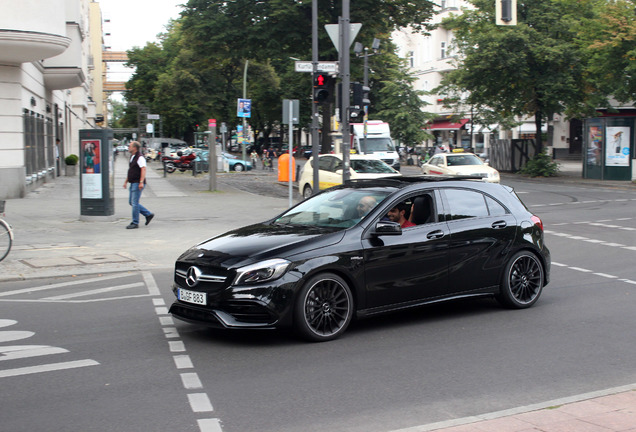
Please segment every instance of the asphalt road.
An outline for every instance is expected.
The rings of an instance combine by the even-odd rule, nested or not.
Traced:
[[[633,265],[636,248],[635,192],[629,190],[508,180],[531,211],[542,217],[553,262],[552,279],[535,307],[521,311],[504,310],[491,300],[465,301],[431,306],[354,323],[341,339],[320,345],[301,342],[288,332],[222,332],[169,319],[165,309],[173,299],[169,287],[172,276],[169,272],[136,272],[118,275],[4,283],[0,295],[0,410],[3,432],[31,430],[108,431],[205,431],[246,432],[339,431],[392,432],[439,421],[496,411],[636,382],[636,346],[633,329],[636,324],[636,271]]]

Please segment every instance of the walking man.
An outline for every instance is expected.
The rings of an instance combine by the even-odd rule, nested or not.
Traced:
[[[139,222],[139,214],[141,213],[146,219],[145,225],[148,225],[155,215],[139,203],[140,199],[145,184],[146,170],[146,160],[141,153],[141,147],[140,143],[136,141],[132,141],[129,146],[129,151],[131,155],[127,177],[123,186],[125,189],[130,182],[129,203],[132,207],[132,222],[125,228],[130,229],[134,229],[138,228]]]

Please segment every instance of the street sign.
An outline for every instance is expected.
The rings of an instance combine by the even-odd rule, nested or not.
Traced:
[[[160,119],[160,115],[156,114],[147,114],[147,119],[150,120],[158,120]]]
[[[317,72],[338,73],[339,69],[337,61],[320,61],[317,65]],[[313,72],[313,66],[311,61],[295,61],[295,72]]]
[[[292,124],[299,124],[299,100],[296,99],[292,100],[284,99],[282,107],[283,107],[282,114],[283,119],[282,123],[286,124],[290,124],[290,119]],[[291,119],[290,116],[290,107],[291,109]]]
[[[332,42],[337,50],[339,51],[340,47],[339,46],[339,24],[326,24],[325,28]],[[351,45],[355,39],[362,25],[361,23],[350,23],[350,37],[349,44]]]

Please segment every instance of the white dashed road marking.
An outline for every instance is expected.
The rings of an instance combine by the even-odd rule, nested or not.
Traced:
[[[160,294],[151,272],[142,272],[146,284],[151,295],[155,296],[152,300],[165,337],[169,339],[168,346],[170,352],[175,353],[173,359],[177,370],[194,369],[192,361],[187,352],[184,342],[180,340],[180,336],[172,318],[169,314],[169,309],[162,298],[158,297]],[[201,392],[187,394],[188,400],[193,413],[209,413],[214,411],[212,404],[207,393]],[[195,372],[184,372],[180,374],[184,389],[188,391],[195,390],[203,390],[203,385],[197,373]],[[196,419],[200,432],[222,432],[221,421],[217,418]]]
[[[573,266],[570,266],[566,264],[557,262],[551,262],[552,266],[568,268],[568,269],[572,270],[586,273],[590,273],[596,276],[610,279],[614,279],[617,281],[626,283],[636,285],[636,281],[631,280],[622,278],[618,276],[599,272],[595,272],[591,270],[581,268]]]

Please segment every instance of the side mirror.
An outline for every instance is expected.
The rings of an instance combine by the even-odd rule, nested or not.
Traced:
[[[402,230],[400,224],[396,222],[388,221],[380,221],[376,223],[375,228],[372,233],[377,236],[386,235],[402,235]]]

